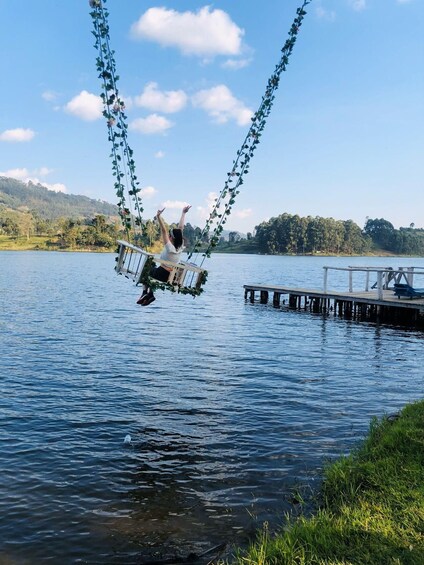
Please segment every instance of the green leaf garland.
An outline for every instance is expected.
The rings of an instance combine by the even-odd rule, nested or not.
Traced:
[[[203,253],[203,258],[210,257],[212,250],[218,243],[225,224],[231,212],[240,188],[243,183],[243,178],[249,171],[250,162],[258,145],[273,104],[276,91],[279,85],[281,72],[286,71],[288,62],[297,38],[298,33],[306,14],[305,7],[313,0],[304,0],[302,6],[297,9],[295,18],[289,32],[289,36],[281,50],[282,54],[281,58],[269,80],[259,108],[253,116],[251,125],[241,147],[237,152],[232,168],[227,174],[227,179],[219,196],[216,200],[214,206],[203,230],[197,239],[193,249],[189,255],[189,260],[195,253],[199,253],[203,242],[213,226],[215,220],[217,220],[216,226],[209,241],[208,247]]]
[[[143,208],[139,194],[141,190],[136,173],[133,152],[128,143],[127,136],[128,127],[124,101],[120,98],[117,84],[119,77],[116,73],[116,67],[114,52],[110,48],[110,40],[108,20],[109,13],[105,7],[106,0],[89,0],[89,4],[92,9],[90,13],[93,23],[93,34],[95,38],[94,46],[97,50],[96,66],[98,75],[102,82],[102,89],[101,96],[104,106],[103,115],[106,121],[111,149],[110,157],[112,162],[112,172],[115,179],[114,187],[118,198],[118,205],[121,221],[128,235],[131,230],[136,231],[136,225],[142,232],[143,224],[142,216]]]

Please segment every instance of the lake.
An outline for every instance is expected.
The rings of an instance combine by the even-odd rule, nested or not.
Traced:
[[[245,302],[243,284],[263,283],[322,288],[323,266],[371,265],[394,266],[423,265],[422,259],[369,258],[285,257],[215,254],[206,266],[210,272],[204,295],[196,299],[158,291],[156,302],[144,308],[135,304],[140,290],[113,271],[113,254],[37,252],[0,252],[0,562],[8,565],[42,563],[134,563],[201,552],[222,542],[241,543],[267,520],[277,526],[284,512],[291,509],[294,488],[316,489],[324,463],[353,448],[367,432],[371,417],[395,412],[409,402],[423,397],[423,331],[364,323]],[[329,280],[330,287],[347,289],[347,275],[337,271]]]

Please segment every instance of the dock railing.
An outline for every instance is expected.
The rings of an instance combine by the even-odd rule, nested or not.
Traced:
[[[383,297],[383,291],[390,289],[390,283],[399,284],[403,281],[410,286],[414,287],[414,277],[417,275],[424,275],[424,268],[412,266],[410,267],[400,267],[396,269],[389,267],[355,266],[339,267],[324,266],[324,281],[323,286],[324,292],[328,293],[328,277],[329,271],[344,271],[348,272],[349,293],[354,292],[353,287],[353,273],[363,273],[365,276],[364,292],[370,292],[370,275],[374,274],[376,279],[372,285],[371,290],[376,289],[377,296],[380,301]]]

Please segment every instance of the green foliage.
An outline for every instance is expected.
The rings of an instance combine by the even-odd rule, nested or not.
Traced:
[[[28,241],[34,236],[43,236],[49,248],[76,249],[113,249],[116,239],[125,239],[127,234],[119,228],[117,206],[79,196],[53,192],[40,185],[27,185],[17,180],[0,177],[0,236],[9,236],[3,243],[3,248],[7,248],[8,241],[24,238]],[[424,230],[412,227],[396,229],[386,220],[368,220],[364,232],[351,220],[344,221],[318,217],[302,217],[285,213],[257,226],[255,235],[249,234],[247,239],[241,239],[239,232],[228,232],[230,242],[221,237],[216,247],[217,251],[227,253],[307,254],[319,253],[338,254],[365,254],[381,247],[381,242],[385,240],[385,250],[398,254],[424,256]],[[159,252],[162,246],[157,223],[147,219],[143,233],[136,235],[134,243],[151,252]],[[184,230],[185,248],[192,249],[196,241],[199,249],[206,249],[210,242],[209,235],[197,227],[187,223]],[[26,247],[22,240],[20,247]]]
[[[85,196],[68,194],[51,191],[40,184],[26,183],[10,178],[0,176],[0,210],[10,210],[22,212],[28,211],[35,217],[40,220],[54,220],[62,217],[85,218],[92,218],[94,215],[99,214],[109,217],[118,217],[118,211],[117,207],[109,203],[91,199]]]
[[[239,551],[235,561],[239,565],[277,564],[282,565],[357,565],[382,565],[393,564],[414,565],[424,563],[424,400],[407,406],[398,417],[372,421],[368,437],[362,446],[348,457],[343,457],[327,468],[320,495],[321,503],[315,514],[309,517],[301,516],[297,519],[288,517],[284,526],[275,535],[271,535],[266,528],[260,532],[256,541],[245,553]]]
[[[60,218],[48,220],[39,218],[37,214],[18,210],[13,210],[0,206],[0,233],[2,249],[20,248],[25,249],[41,248],[45,249],[111,249],[115,246],[116,240],[123,236],[116,219],[97,214],[93,219],[81,218]]]
[[[106,120],[109,140],[111,144],[111,151],[110,156],[112,164],[112,172],[115,179],[114,187],[118,198],[118,206],[122,224],[127,232],[134,231],[136,226],[141,229],[137,230],[141,233],[143,208],[139,196],[140,190],[135,168],[135,162],[133,158],[133,151],[128,144],[127,133],[128,128],[124,102],[120,97],[117,85],[119,78],[116,72],[116,65],[113,51],[110,47],[110,40],[108,18],[109,13],[104,7],[106,0],[90,0],[89,3],[92,10],[90,14],[92,18],[95,41],[94,46],[97,51],[96,66],[102,85],[101,97],[104,105],[103,115]]]
[[[379,246],[384,249],[389,250],[392,246],[395,229],[393,225],[386,220],[381,218],[382,219],[368,219],[365,225],[364,230],[365,234],[369,235],[375,244]]]
[[[414,223],[407,228],[402,227],[397,231],[392,224],[384,219],[380,219],[368,219],[364,228],[364,233],[370,237],[375,247],[398,254],[424,256],[424,229],[414,229]]]
[[[256,241],[260,252],[272,254],[304,254],[317,253],[340,254],[359,254],[366,253],[370,247],[370,239],[363,235],[360,228],[352,220],[342,221],[331,218],[313,217],[302,217],[285,213],[275,218],[272,218],[256,227]]]
[[[171,284],[159,281],[156,279],[150,277],[150,272],[154,264],[154,257],[149,257],[146,261],[141,274],[139,282],[146,285],[154,292],[158,290],[167,290],[175,293],[188,294],[194,297],[198,296],[204,291],[203,287],[207,281],[208,273],[206,270],[202,272],[196,287],[184,287],[177,284]]]

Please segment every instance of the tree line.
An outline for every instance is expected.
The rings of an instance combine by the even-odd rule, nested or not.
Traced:
[[[222,237],[215,251],[245,252],[269,254],[334,254],[357,255],[381,251],[396,254],[424,256],[424,230],[413,225],[397,229],[385,219],[367,219],[363,230],[352,220],[336,220],[332,218],[312,217],[303,217],[284,213],[256,226],[255,231],[244,236],[236,231],[229,232],[228,240]],[[100,249],[111,250],[115,248],[117,239],[129,239],[118,218],[97,214],[91,218],[74,219],[66,217],[47,219],[34,212],[11,210],[0,205],[0,236],[29,239],[34,236],[43,237],[47,248],[66,249]],[[144,226],[143,234],[136,237],[136,244],[152,252],[159,252],[162,246],[158,224],[152,220],[147,220]],[[187,223],[184,231],[185,247],[190,250],[201,235],[200,228]],[[206,234],[202,243],[207,244],[210,238]]]
[[[414,222],[407,227],[401,227],[397,230],[389,221],[382,219],[367,219],[364,230],[364,233],[371,238],[374,246],[381,249],[398,254],[409,255],[415,255],[424,256],[424,229],[415,227]]]
[[[255,238],[260,252],[272,254],[312,254],[317,253],[340,254],[359,254],[369,252],[372,242],[352,220],[342,221],[331,218],[313,217],[302,217],[285,213],[257,226]]]
[[[5,236],[15,240],[19,238],[29,240],[34,237],[44,238],[45,247],[53,249],[115,249],[117,239],[129,239],[118,217],[109,217],[98,213],[93,218],[80,218],[60,217],[56,219],[47,219],[34,212],[13,210],[0,206],[0,236]],[[159,225],[151,220],[147,220],[144,226],[143,234],[136,236],[135,243],[153,252],[159,251],[161,245]],[[191,247],[200,235],[202,230],[187,223],[184,232],[184,237],[187,247]]]
[[[285,213],[264,222],[256,227],[255,239],[259,253],[280,254],[313,254],[317,253],[330,254],[365,254],[372,252],[385,251],[389,253],[409,255],[424,255],[424,229],[415,229],[413,224],[406,228],[395,229],[391,223],[384,219],[372,219],[368,218],[363,229],[351,220],[342,221],[331,218],[313,217],[302,217]]]

